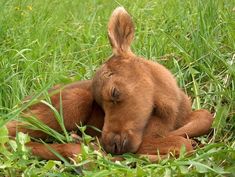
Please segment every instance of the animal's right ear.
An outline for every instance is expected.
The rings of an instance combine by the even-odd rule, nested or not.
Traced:
[[[130,16],[127,12],[123,7],[117,7],[113,12],[110,18],[108,25],[108,36],[113,50],[113,54],[116,56],[122,56],[131,55],[132,53],[130,47],[132,41],[134,37],[134,25],[132,20]]]

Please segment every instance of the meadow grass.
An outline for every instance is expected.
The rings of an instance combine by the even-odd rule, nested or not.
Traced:
[[[181,0],[152,1],[142,0],[130,1],[88,0],[84,1],[66,0],[62,1],[56,0],[0,0],[0,7],[0,139],[0,176],[73,176],[78,174],[88,176],[205,176],[235,176],[235,57],[235,2],[231,0],[197,0],[193,1]],[[215,117],[213,125],[214,131],[210,135],[197,138],[205,146],[197,149],[193,155],[185,156],[183,152],[178,159],[173,158],[162,160],[157,163],[151,163],[145,159],[137,158],[130,154],[125,154],[126,160],[118,163],[112,162],[84,144],[82,155],[78,157],[77,161],[70,162],[64,159],[60,161],[45,161],[32,157],[23,144],[29,140],[27,136],[19,133],[15,141],[8,139],[6,129],[4,125],[7,120],[17,119],[20,112],[32,103],[40,94],[45,93],[47,89],[58,83],[68,83],[79,80],[91,79],[96,69],[112,54],[107,37],[107,23],[110,15],[114,8],[120,5],[124,6],[132,16],[136,25],[135,40],[133,44],[133,51],[139,55],[162,64],[169,68],[176,77],[180,86],[192,99],[194,109],[205,108],[214,113]],[[43,129],[53,134],[55,139],[62,142],[71,140],[66,132],[58,134],[32,119],[35,128]],[[35,95],[28,104],[21,106],[23,98],[28,95]],[[62,123],[61,114],[54,109],[57,118]],[[11,147],[11,151],[4,146],[5,142]],[[84,135],[85,139],[91,138]]]

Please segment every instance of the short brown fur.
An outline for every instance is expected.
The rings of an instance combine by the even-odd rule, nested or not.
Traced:
[[[124,8],[118,7],[111,16],[108,26],[108,36],[113,50],[113,54],[99,69],[92,80],[79,82],[66,86],[61,90],[62,94],[63,114],[65,126],[68,131],[76,130],[76,125],[81,123],[85,124],[92,125],[102,130],[101,134],[91,129],[87,129],[87,133],[93,136],[101,136],[101,141],[105,150],[113,154],[122,154],[126,152],[131,152],[141,154],[155,155],[159,153],[163,155],[173,151],[178,153],[182,145],[185,145],[187,152],[192,150],[191,140],[185,139],[206,134],[210,130],[213,119],[211,114],[205,110],[192,111],[190,100],[181,90],[178,86],[174,77],[165,67],[155,62],[150,61],[134,55],[131,49],[131,43],[134,37],[134,26],[131,18]],[[24,116],[28,116],[33,115],[52,128],[58,131],[62,131],[49,107],[42,103],[37,103],[24,112]],[[15,136],[17,129],[38,138],[45,138],[47,135],[43,132],[26,129],[22,123],[12,121],[7,124],[10,136]],[[70,157],[75,153],[80,153],[80,144],[53,144],[52,147],[66,157]],[[34,154],[47,159],[56,159],[58,158],[48,151],[43,145],[36,143],[31,143],[27,145],[31,147]],[[59,110],[60,93],[55,93],[51,98],[53,107]],[[58,90],[59,88],[53,89]]]

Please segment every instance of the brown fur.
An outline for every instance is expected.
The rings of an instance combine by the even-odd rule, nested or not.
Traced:
[[[104,149],[108,152],[115,154],[121,154],[127,152],[156,155],[158,152],[164,155],[172,151],[178,153],[182,145],[185,145],[187,151],[191,151],[192,147],[191,142],[185,138],[186,136],[190,138],[208,133],[213,120],[212,116],[208,111],[204,110],[192,111],[190,100],[181,90],[178,86],[174,77],[165,67],[155,62],[149,61],[134,55],[130,46],[134,36],[134,26],[130,16],[123,7],[119,7],[113,12],[108,25],[108,36],[113,50],[113,54],[100,68],[96,73],[92,81],[83,81],[69,85],[61,89],[63,108],[63,116],[66,129],[70,131],[76,129],[76,125],[81,123],[85,124],[92,125],[102,130],[101,139]],[[56,121],[50,108],[42,103],[37,103],[29,108],[23,115],[34,115],[43,122],[55,130],[61,131],[60,127]],[[71,157],[73,153],[80,153],[80,144],[70,144],[60,145],[55,144],[50,146],[66,157]],[[20,131],[29,133],[31,136],[45,138],[47,134],[37,131],[27,130],[21,123],[15,122],[11,122],[7,125],[11,136],[15,136],[16,128]],[[42,144],[32,143],[30,145],[34,154],[47,159],[57,158],[46,149]],[[51,96],[52,105],[59,111],[60,92]],[[87,133],[93,136],[98,136],[101,134],[88,128]]]

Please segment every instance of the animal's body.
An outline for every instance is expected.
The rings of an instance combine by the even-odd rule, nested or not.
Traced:
[[[190,138],[208,133],[213,120],[212,115],[206,110],[202,110],[192,111],[190,100],[186,94],[179,88],[175,79],[168,69],[158,63],[141,58],[132,53],[130,46],[134,36],[134,26],[131,18],[124,8],[120,7],[113,12],[108,25],[108,33],[111,46],[113,50],[113,54],[98,70],[92,80],[82,81],[65,86],[61,90],[63,110],[63,115],[65,126],[68,131],[76,130],[79,124],[94,126],[102,130],[101,134],[91,129],[87,129],[87,133],[93,136],[101,136],[102,145],[106,151],[115,154],[122,154],[126,152],[131,152],[141,154],[157,154],[157,149],[160,154],[165,154],[172,150],[177,151],[184,145],[188,151],[192,150],[192,146],[190,142],[186,137]],[[62,131],[54,116],[53,112],[48,106],[42,103],[38,103],[28,108],[23,114],[28,116],[33,115],[55,130]],[[42,132],[26,129],[22,123],[14,122],[8,123],[9,134],[15,136],[17,126],[19,130],[38,138],[44,138],[48,135]],[[80,144],[53,144],[52,147],[66,157],[80,152]],[[33,153],[47,159],[57,158],[41,144],[37,143],[30,143]],[[60,109],[60,93],[56,93],[51,96],[52,105],[58,110]],[[60,88],[55,88],[52,90],[60,90]]]

